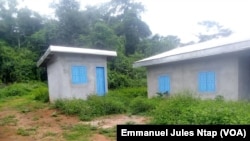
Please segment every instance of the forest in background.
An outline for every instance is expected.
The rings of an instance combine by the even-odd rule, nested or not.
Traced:
[[[157,54],[174,48],[196,43],[192,41],[188,43],[181,43],[180,37],[173,35],[163,36],[156,34],[152,34],[149,26],[141,19],[141,15],[145,10],[144,6],[140,3],[130,0],[114,0],[95,6],[88,6],[83,10],[80,9],[80,3],[76,0],[60,0],[56,3],[51,3],[51,7],[55,10],[55,17],[53,18],[44,16],[27,8],[18,8],[18,4],[17,0],[0,0],[0,84],[8,84],[16,82],[40,81],[47,82],[46,68],[37,68],[36,63],[40,57],[50,45],[55,45],[90,48],[110,50],[117,51],[118,56],[108,61],[108,80],[110,89],[125,87],[137,87],[146,85],[146,75],[145,68],[132,68],[132,63],[137,60]],[[201,33],[197,33],[198,42],[203,42],[215,38],[228,36],[233,32],[214,21],[201,21],[199,24],[208,30],[212,30],[214,32]]]

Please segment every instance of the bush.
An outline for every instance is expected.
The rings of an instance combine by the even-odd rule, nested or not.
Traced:
[[[153,119],[152,123],[155,124],[212,124],[248,124],[250,121],[250,110],[249,108],[250,104],[246,102],[234,102],[219,100],[203,100],[193,97],[189,95],[180,95],[178,96],[173,96],[168,98],[163,102],[160,103],[153,112]]]
[[[54,107],[61,110],[64,114],[71,115],[78,115],[81,121],[82,120],[89,120],[96,117],[101,116],[115,114],[123,113],[126,111],[126,107],[125,106],[122,102],[112,98],[113,97],[100,97],[95,95],[91,95],[87,100],[76,99],[72,100],[56,100],[54,104]]]
[[[193,105],[197,105],[199,101],[191,96],[189,95],[176,94],[169,97],[163,102],[158,105],[154,111],[153,114],[154,119],[153,122],[157,124],[184,124],[189,123],[187,118],[186,117],[189,111],[190,111],[190,107]]]
[[[0,90],[0,95],[1,95],[0,97],[6,97],[17,96],[21,96],[29,94],[31,94],[29,93],[36,89],[39,88],[44,87],[42,88],[46,87],[46,84],[45,84],[41,82],[30,82],[28,83],[15,83],[5,86],[1,89]]]
[[[84,110],[87,106],[86,103],[87,102],[81,99],[74,99],[72,100],[56,100],[54,103],[54,107],[61,110],[62,112],[63,113],[69,115],[75,115],[79,114],[82,110],[83,108]]]
[[[154,103],[154,101],[150,99],[143,97],[136,97],[136,98],[132,100],[129,106],[131,114],[139,114],[148,113],[152,111],[158,103]]]
[[[29,93],[29,92],[33,89],[29,87],[29,84],[23,83],[15,83],[11,85],[9,85],[5,87],[1,90],[1,95],[4,97],[17,96],[21,96]]]
[[[107,95],[108,96],[113,96],[121,98],[130,98],[128,99],[139,97],[139,96],[144,97],[146,98],[147,96],[147,88],[145,87],[132,88],[134,87],[130,88],[123,88],[114,90],[110,90]]]
[[[29,94],[34,95],[34,100],[41,101],[42,102],[46,102],[44,103],[49,102],[49,97],[48,88],[46,87],[39,87],[41,88],[37,88],[33,90],[33,91]]]
[[[120,101],[122,100],[117,100],[116,98],[112,97],[102,97],[94,95],[93,95],[88,98],[87,102],[90,107],[92,107],[92,114],[94,117],[99,116],[114,114],[123,113],[126,111],[126,108],[123,102]]]

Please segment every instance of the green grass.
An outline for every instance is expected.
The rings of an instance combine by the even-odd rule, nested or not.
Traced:
[[[102,97],[100,97],[95,95],[89,96],[87,100],[73,99],[75,100],[58,100],[53,104],[53,108],[59,109],[63,113],[69,115],[78,115],[80,120],[91,120],[97,117],[115,114],[125,114],[151,116],[152,118],[151,124],[250,124],[250,106],[249,102],[237,101],[224,101],[222,97],[218,97],[214,100],[203,100],[193,97],[191,92],[186,92],[166,97],[160,97],[148,99],[147,96],[147,90],[144,86],[139,88],[125,88],[113,90],[110,90],[108,94]],[[0,109],[8,107],[16,109],[23,113],[31,112],[38,109],[48,106],[48,90],[46,84],[42,83],[17,83],[12,85],[6,86],[0,89],[1,94],[0,105]],[[57,114],[52,115],[56,118]]]
[[[31,99],[29,96],[25,95],[21,97],[9,97],[5,99],[6,100],[0,102],[0,109],[3,108],[9,108],[17,110],[20,112],[25,113],[34,111],[38,109],[45,108],[43,107],[48,107],[48,104],[38,101]]]
[[[13,83],[15,84],[5,86],[0,89],[0,109],[3,108],[12,108],[16,109],[21,112],[25,113],[38,109],[42,108],[46,106],[48,101],[48,90],[46,84],[39,82],[32,82],[28,83]]]
[[[196,97],[190,92],[185,91],[185,92],[176,94],[166,97],[162,97],[148,98],[145,94],[145,89],[139,88],[137,91],[135,87],[127,90],[124,89],[111,91],[104,97],[92,96],[85,100],[58,100],[55,105],[56,108],[60,109],[63,113],[71,115],[71,114],[79,116],[81,120],[91,120],[97,117],[108,115],[123,113],[124,114],[138,115],[149,116],[153,118],[150,124],[250,124],[250,103],[241,101],[226,101],[221,97],[217,97],[213,100],[203,100]]]
[[[34,127],[30,128],[26,128],[28,129],[22,128],[18,128],[17,130],[17,134],[23,136],[28,136],[32,135],[36,133],[37,127]]]
[[[15,115],[9,115],[0,119],[0,126],[10,125],[15,126],[17,124],[18,120],[16,119]]]
[[[98,134],[99,133],[113,139],[117,138],[116,137],[116,127],[112,127],[114,128],[100,129],[98,130]]]
[[[78,140],[85,141],[89,141],[89,139],[91,136],[93,131],[92,130],[93,128],[88,125],[78,124],[76,125],[67,127],[67,129],[64,133],[63,135],[66,140],[71,141],[80,141]]]
[[[53,137],[57,135],[57,133],[51,132],[49,131],[45,133],[44,132],[43,137],[48,137],[49,136]]]
[[[250,103],[242,101],[224,101],[223,99],[219,99],[211,100],[212,99],[203,100],[199,99],[187,94],[185,95],[177,95],[167,99],[159,104],[153,112],[153,119],[152,124],[206,124],[210,125],[215,124],[250,124]]]

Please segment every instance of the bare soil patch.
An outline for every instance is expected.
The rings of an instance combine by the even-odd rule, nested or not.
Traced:
[[[65,141],[63,134],[65,131],[64,127],[75,125],[80,123],[85,124],[89,124],[93,126],[97,126],[99,128],[110,128],[114,127],[118,124],[129,124],[127,123],[136,124],[145,124],[148,120],[147,118],[138,116],[120,115],[115,115],[98,118],[92,121],[87,122],[79,121],[78,117],[59,114],[58,110],[47,108],[39,109],[35,111],[31,111],[26,113],[19,112],[12,109],[8,109],[4,108],[6,109],[0,111],[0,119],[11,117],[11,120],[9,121],[6,120],[6,124],[4,123],[0,124],[0,141]],[[89,139],[92,141],[111,141],[113,140],[101,134],[96,133]]]

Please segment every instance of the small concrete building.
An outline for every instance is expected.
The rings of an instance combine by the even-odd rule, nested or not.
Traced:
[[[133,67],[146,67],[147,71],[147,75],[148,97],[152,97],[157,95],[157,93],[165,93],[174,94],[186,90],[193,92],[202,98],[214,98],[217,96],[223,96],[227,100],[237,100],[250,99],[250,38],[246,39],[240,39],[229,37],[231,38],[223,38],[205,42],[182,47],[178,47],[169,51],[134,62]]]
[[[105,94],[108,90],[107,83],[107,57],[117,56],[117,53],[115,51],[111,51],[91,49],[70,47],[54,46],[50,46],[37,62],[37,67],[46,67],[47,69],[48,84],[49,90],[49,97],[51,102],[52,102],[58,99],[70,99],[74,98],[81,99],[85,99],[91,94],[96,94],[101,96]]]

